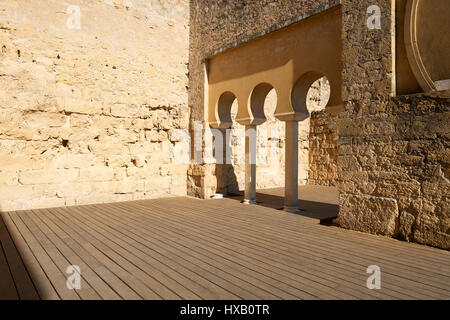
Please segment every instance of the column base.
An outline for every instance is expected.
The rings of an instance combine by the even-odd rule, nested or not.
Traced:
[[[302,211],[297,207],[284,206],[283,209],[285,211],[292,213],[299,213]]]
[[[241,202],[244,204],[256,204],[257,203],[256,200],[249,200],[245,199]]]

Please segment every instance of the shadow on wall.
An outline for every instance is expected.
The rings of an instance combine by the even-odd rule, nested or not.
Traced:
[[[215,172],[215,176],[217,180],[217,184],[216,193],[226,195],[231,192],[239,191],[239,186],[234,166],[231,161],[232,148],[230,144],[230,134],[226,128],[219,129],[221,133],[222,145],[222,151],[221,153],[214,149],[214,156],[216,160]],[[235,98],[229,102],[229,110],[234,106],[233,101],[236,102]],[[219,137],[214,137],[214,143],[216,143],[215,139]]]
[[[19,249],[16,245],[6,226],[4,218],[9,219],[6,213],[0,213],[0,300],[16,300],[20,299],[29,300],[39,300],[40,298],[38,291],[39,285],[34,284],[18,250]]]
[[[215,173],[217,180],[217,193],[225,195],[239,191],[239,187],[234,167],[232,164],[216,164]]]

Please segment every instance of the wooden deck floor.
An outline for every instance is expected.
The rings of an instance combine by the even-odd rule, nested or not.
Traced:
[[[261,299],[450,299],[450,252],[395,240],[320,225],[317,220],[265,207],[244,205],[234,199],[225,199],[204,201],[190,198],[174,198],[143,201],[2,213],[3,220],[0,224],[0,298],[7,299]],[[66,270],[69,265],[78,265],[81,270],[81,290],[68,290],[66,286]],[[365,286],[368,275],[365,271],[370,264],[381,267],[381,290],[370,290]]]

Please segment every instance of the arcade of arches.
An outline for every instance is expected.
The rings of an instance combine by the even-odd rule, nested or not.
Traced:
[[[338,7],[323,16],[316,17],[232,49],[209,59],[207,68],[208,94],[208,119],[211,127],[224,129],[232,127],[231,109],[233,102],[237,100],[237,112],[235,121],[244,126],[247,132],[256,131],[256,127],[268,121],[264,108],[266,98],[270,92],[275,92],[276,102],[273,115],[276,119],[284,122],[285,132],[285,143],[284,184],[285,190],[284,209],[290,211],[298,211],[299,125],[311,116],[307,106],[308,91],[315,82],[325,77],[329,85],[329,96],[325,103],[325,111],[336,114],[342,109],[341,86],[341,43],[340,39],[341,13]],[[256,204],[256,141],[252,143],[255,135],[246,134],[245,143],[245,186],[244,203]]]

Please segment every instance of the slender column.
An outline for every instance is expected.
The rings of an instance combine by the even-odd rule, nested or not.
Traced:
[[[245,128],[246,132],[245,143],[245,186],[244,203],[249,204],[256,204],[256,125],[246,125]]]
[[[226,196],[228,192],[228,183],[229,175],[232,170],[231,153],[231,147],[230,149],[231,141],[231,129],[229,128],[222,128],[221,131],[223,135],[223,164],[221,165],[222,169],[221,173],[222,173],[221,179],[222,185],[222,189],[221,189],[223,196]]]
[[[284,210],[292,212],[298,212],[298,121],[290,121],[285,121],[285,137],[286,141],[285,146],[285,189]]]

